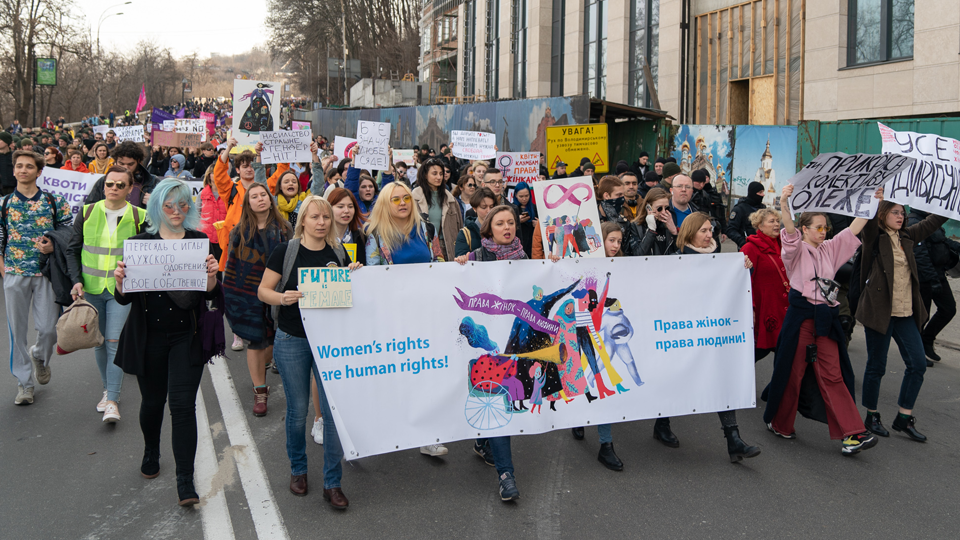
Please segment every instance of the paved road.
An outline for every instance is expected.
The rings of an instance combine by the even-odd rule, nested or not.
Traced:
[[[588,428],[586,441],[574,441],[568,431],[514,438],[513,451],[522,500],[509,506],[498,502],[495,472],[472,454],[470,442],[451,443],[449,456],[440,460],[407,451],[345,463],[343,485],[352,507],[341,514],[322,501],[322,448],[308,441],[312,493],[297,498],[288,491],[289,471],[284,438],[284,393],[278,374],[267,375],[272,389],[269,415],[258,419],[249,414],[253,400],[243,352],[229,352],[229,359],[206,370],[201,387],[201,427],[197,477],[202,503],[198,509],[178,508],[168,424],[164,426],[160,477],[147,481],[138,473],[143,447],[137,419],[140,397],[134,377],[125,377],[119,425],[103,425],[94,409],[102,390],[91,351],[55,358],[51,383],[39,388],[34,406],[15,407],[16,380],[5,374],[0,390],[0,538],[74,539],[193,538],[421,538],[779,537],[884,538],[959,537],[960,528],[960,326],[954,322],[938,345],[944,361],[928,371],[917,408],[918,428],[931,438],[922,445],[895,434],[856,458],[844,458],[822,424],[798,418],[796,441],[777,440],[763,428],[761,408],[738,413],[744,439],[763,448],[761,457],[736,465],[728,463],[723,436],[714,414],[683,417],[672,421],[682,447],[670,450],[651,438],[652,421],[618,424],[613,429],[616,448],[626,467],[624,473],[609,472],[596,461],[597,431]],[[887,424],[892,420],[903,366],[893,346],[880,402]],[[850,350],[859,385],[865,361],[863,334],[859,328]],[[758,386],[770,379],[770,358],[757,365]],[[0,350],[8,350],[7,336],[0,338]]]

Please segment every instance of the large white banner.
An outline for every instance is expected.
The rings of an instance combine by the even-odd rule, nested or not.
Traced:
[[[351,273],[353,308],[303,309],[301,313],[347,460],[432,444],[482,437],[541,433],[573,427],[748,408],[756,406],[750,278],[739,253],[702,256],[532,261],[425,264],[363,268]],[[430,287],[409,288],[410,282],[430,282]],[[706,275],[724,287],[711,287],[702,278]],[[656,283],[657,287],[638,287],[637,283]]]
[[[908,156],[917,159],[912,165],[889,181],[884,188],[884,199],[890,201],[953,219],[960,219],[960,141],[938,135],[893,130],[883,124],[879,124],[883,152]]]
[[[104,175],[64,170],[51,167],[44,167],[37,182],[38,187],[46,191],[58,194],[64,197],[70,205],[74,217],[78,214],[84,203],[86,197],[92,189],[92,185]]]
[[[789,202],[791,214],[806,212],[829,212],[855,217],[874,218],[880,201],[874,197],[876,191],[891,177],[908,168],[916,160],[906,156],[894,154],[856,154],[850,155],[840,152],[820,154],[790,179],[789,183],[795,186],[795,190]]]

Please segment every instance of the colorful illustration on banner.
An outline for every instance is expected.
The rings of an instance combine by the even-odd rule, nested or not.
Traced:
[[[779,201],[779,193],[797,171],[796,166],[797,144],[797,126],[760,126],[738,125],[736,129],[736,144],[734,150],[732,192],[734,196],[747,196],[746,189],[753,180],[764,185],[763,205],[778,209]]]
[[[637,388],[643,385],[629,347],[634,331],[617,300],[609,297],[611,274],[607,272],[602,292],[598,292],[598,280],[592,276],[578,279],[568,287],[545,296],[541,288],[533,285],[533,298],[526,302],[501,298],[488,292],[470,296],[457,287],[454,299],[461,309],[490,316],[513,316],[514,320],[506,346],[502,352],[497,342],[491,339],[485,326],[468,316],[461,320],[458,330],[469,346],[482,352],[467,365],[469,379],[465,407],[465,419],[473,428],[484,430],[496,429],[508,425],[513,414],[524,413],[542,414],[542,404],[547,401],[550,411],[559,412],[556,402],[570,403],[582,395],[587,402],[619,395],[630,390],[612,362],[612,358],[620,359]],[[599,395],[591,394],[594,387]]]
[[[706,169],[710,177],[710,181],[721,195],[726,198],[730,195],[729,180],[732,176],[734,140],[734,126],[700,125],[681,125],[678,129],[674,142],[672,157],[676,159],[682,173],[688,176],[695,170]]]
[[[581,177],[575,177],[537,182],[532,184],[541,226],[542,241],[547,253],[561,258],[584,257],[604,257],[600,232],[600,219],[592,185]]]

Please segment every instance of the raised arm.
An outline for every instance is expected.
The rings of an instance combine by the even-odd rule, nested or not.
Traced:
[[[796,229],[795,228],[794,219],[789,206],[789,199],[793,192],[795,186],[788,184],[782,189],[780,201],[781,203],[781,221],[784,227],[784,230],[791,235],[793,235]]]
[[[850,231],[855,235],[859,235],[870,220],[876,222],[876,217],[871,220],[864,218],[857,218],[852,221],[849,227]],[[882,185],[875,193],[874,197],[882,201],[884,196]]]

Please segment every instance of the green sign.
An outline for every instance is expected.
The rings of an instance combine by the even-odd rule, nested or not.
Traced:
[[[42,86],[56,86],[57,82],[57,60],[52,58],[36,58],[36,84]]]

